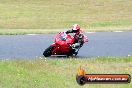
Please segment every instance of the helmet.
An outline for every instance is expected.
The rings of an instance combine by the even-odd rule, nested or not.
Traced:
[[[72,27],[72,30],[75,31],[79,32],[80,30],[80,26],[78,24],[74,24]]]
[[[72,31],[77,34],[79,34],[80,30],[80,26],[78,24],[74,24],[72,27]]]

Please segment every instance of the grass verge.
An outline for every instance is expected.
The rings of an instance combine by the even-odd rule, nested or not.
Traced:
[[[124,74],[128,74],[132,75],[132,57],[127,57],[117,58],[110,57],[102,58],[104,57],[100,58],[92,58],[80,59],[76,58],[62,59],[61,58],[57,59],[53,59],[41,58],[33,60],[1,60],[0,63],[0,78],[1,76],[0,83],[0,88],[43,88],[80,88],[80,87],[76,82],[75,77],[79,66],[82,65],[83,67],[86,71],[86,73],[97,74],[95,73],[106,74],[117,74],[121,73]],[[92,88],[106,88],[107,85],[107,88],[131,88],[132,84],[132,83],[129,84],[89,84],[82,86],[85,88],[89,87]]]
[[[69,29],[0,29],[0,35],[17,35],[32,34],[52,34],[57,33],[68,30]],[[88,32],[106,32],[121,31],[132,31],[132,28],[130,27],[97,27],[95,28],[83,29],[83,31]]]
[[[130,0],[93,0],[60,0],[27,0],[0,0],[0,34],[16,34],[35,33],[48,33],[49,31],[45,30],[50,28],[50,34],[52,30],[56,32],[56,29],[63,29],[68,28],[72,25],[76,23],[80,24],[86,31],[102,31],[121,30],[125,31],[130,30],[132,30],[132,11],[131,7],[132,5],[132,1]],[[23,29],[21,30],[16,30],[18,29]],[[9,29],[11,30],[9,32],[8,28]],[[30,29],[35,29],[33,30],[29,30]],[[42,29],[44,30],[39,30]]]

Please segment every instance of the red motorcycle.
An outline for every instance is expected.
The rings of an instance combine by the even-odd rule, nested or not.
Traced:
[[[66,34],[65,32],[61,32],[58,34],[57,35],[54,40],[54,43],[47,48],[43,53],[44,56],[47,57],[52,56],[50,55],[55,56],[53,55],[58,56],[72,56],[73,55],[73,51],[72,44],[73,44],[75,40],[73,36],[69,34]],[[87,36],[83,34],[84,36],[84,43],[88,42]],[[78,50],[79,52],[80,47]]]

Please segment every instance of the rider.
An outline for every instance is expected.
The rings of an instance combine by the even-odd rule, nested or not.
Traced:
[[[84,36],[81,32],[80,26],[78,24],[74,24],[71,29],[65,32],[66,34],[71,33],[75,33],[75,36],[74,34],[75,41],[72,45],[73,52],[76,56],[78,52],[78,48],[79,49],[83,46],[84,42]]]

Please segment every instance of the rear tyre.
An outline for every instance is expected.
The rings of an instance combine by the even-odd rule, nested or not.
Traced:
[[[47,57],[51,56],[52,54],[52,50],[54,49],[54,45],[53,47],[52,45],[48,47],[43,53],[44,56]]]

